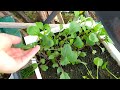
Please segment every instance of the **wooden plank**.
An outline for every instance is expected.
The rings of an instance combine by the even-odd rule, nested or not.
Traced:
[[[24,23],[10,22],[0,22],[0,28],[19,28],[24,29],[30,26],[35,26],[37,24],[33,23]],[[48,24],[52,27],[51,28],[59,27],[59,24]]]
[[[47,15],[48,16],[46,11],[37,11],[39,15],[39,19],[40,17],[41,21],[45,21],[47,19]]]
[[[61,12],[57,14],[58,19],[60,24],[64,24],[65,23],[62,16]]]
[[[0,13],[0,17],[4,17],[5,16],[1,11]]]
[[[16,11],[25,21],[30,23],[33,22],[32,20],[25,15],[23,11]]]

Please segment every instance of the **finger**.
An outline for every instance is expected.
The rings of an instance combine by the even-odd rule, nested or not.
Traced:
[[[12,44],[17,44],[21,42],[21,38],[17,36],[6,34],[5,33],[1,33],[0,36],[3,38],[5,38],[11,41]]]
[[[25,56],[24,54],[22,58],[21,56],[21,61],[22,59],[21,63],[22,62],[20,66],[21,67],[25,66],[36,53],[40,50],[40,46],[37,45],[37,46],[31,49],[26,51],[25,54]]]

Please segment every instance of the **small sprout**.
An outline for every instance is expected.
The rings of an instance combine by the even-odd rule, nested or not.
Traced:
[[[61,76],[60,74],[60,79],[70,79],[69,75],[67,75],[69,74],[63,71],[62,72]]]
[[[44,71],[46,71],[48,68],[48,66],[44,65],[40,65],[40,68]]]
[[[102,65],[102,69],[106,69],[107,68],[108,62],[106,62]]]
[[[103,60],[101,58],[97,57],[95,58],[94,59],[94,64],[99,67],[100,66],[102,66],[103,62]]]
[[[57,74],[59,74],[64,70],[60,67],[58,67],[57,70]]]
[[[90,79],[86,76],[82,76],[83,79]]]
[[[45,59],[42,58],[40,61],[40,63],[45,64]]]
[[[53,68],[58,67],[58,63],[54,63],[52,66]]]
[[[95,60],[93,61],[94,63],[97,67],[97,80],[98,78],[98,70],[99,66],[102,66],[103,62],[103,60],[101,58],[97,57],[93,59]]]
[[[86,56],[86,52],[81,52],[80,55],[81,57],[85,57]]]
[[[54,55],[51,55],[47,58],[51,59],[54,59]]]
[[[98,52],[96,50],[92,50],[92,54],[96,54]]]

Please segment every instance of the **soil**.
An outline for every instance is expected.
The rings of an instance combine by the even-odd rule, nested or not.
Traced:
[[[0,79],[8,79],[9,78],[11,74],[0,74]]]
[[[117,63],[110,55],[107,51],[106,49],[104,53],[102,53],[100,48],[96,45],[97,46],[91,47],[95,50],[97,50],[97,52],[94,56],[92,53],[92,51],[90,47],[87,47],[82,50],[82,51],[87,52],[87,56],[83,58],[80,58],[80,60],[86,62],[89,69],[90,70],[92,71],[92,74],[95,78],[96,76],[96,69],[97,67],[93,64],[93,60],[95,57],[99,57],[103,59],[105,61],[103,62],[108,61],[108,63],[107,68],[115,75],[119,78],[120,76],[120,68]],[[83,79],[82,76],[86,76],[90,79],[92,79],[87,73],[87,71],[84,65],[83,64],[79,64],[77,65],[68,65],[63,67],[64,70],[68,73],[69,73],[69,75],[71,79]],[[41,74],[43,79],[59,79],[59,76],[61,75],[57,75],[57,69],[53,69],[51,66],[50,68],[51,64],[51,63],[48,64],[49,68],[46,72],[45,72],[41,70]],[[106,70],[102,70],[100,67],[99,72],[99,79],[115,79],[114,77],[109,74]],[[103,45],[100,46],[104,47]]]

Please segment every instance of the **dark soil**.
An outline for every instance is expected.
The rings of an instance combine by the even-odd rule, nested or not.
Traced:
[[[80,58],[80,60],[86,62],[89,69],[90,70],[92,71],[92,74],[95,78],[96,76],[96,67],[93,63],[93,61],[94,57],[99,57],[103,59],[105,61],[103,62],[108,61],[108,63],[107,67],[112,73],[118,77],[120,77],[120,68],[117,63],[110,55],[107,51],[106,49],[104,53],[102,53],[100,48],[97,46],[93,46],[95,47],[91,47],[95,50],[97,50],[97,53],[94,55],[93,56],[92,51],[90,47],[87,47],[82,50],[82,51],[87,52],[87,56],[83,58]],[[84,65],[83,64],[79,64],[77,65],[68,65],[63,67],[64,70],[68,73],[69,73],[70,78],[73,79],[83,79],[82,76],[86,76],[91,79],[92,79],[87,73],[87,71]],[[57,69],[52,68],[51,65],[52,67],[51,63],[48,64],[49,68],[46,72],[45,72],[41,70],[42,78],[45,79],[59,79],[59,76],[61,75],[57,75]],[[102,70],[100,67],[99,72],[99,79],[115,79],[114,77],[109,74],[106,70]],[[103,44],[102,47],[104,47]]]

